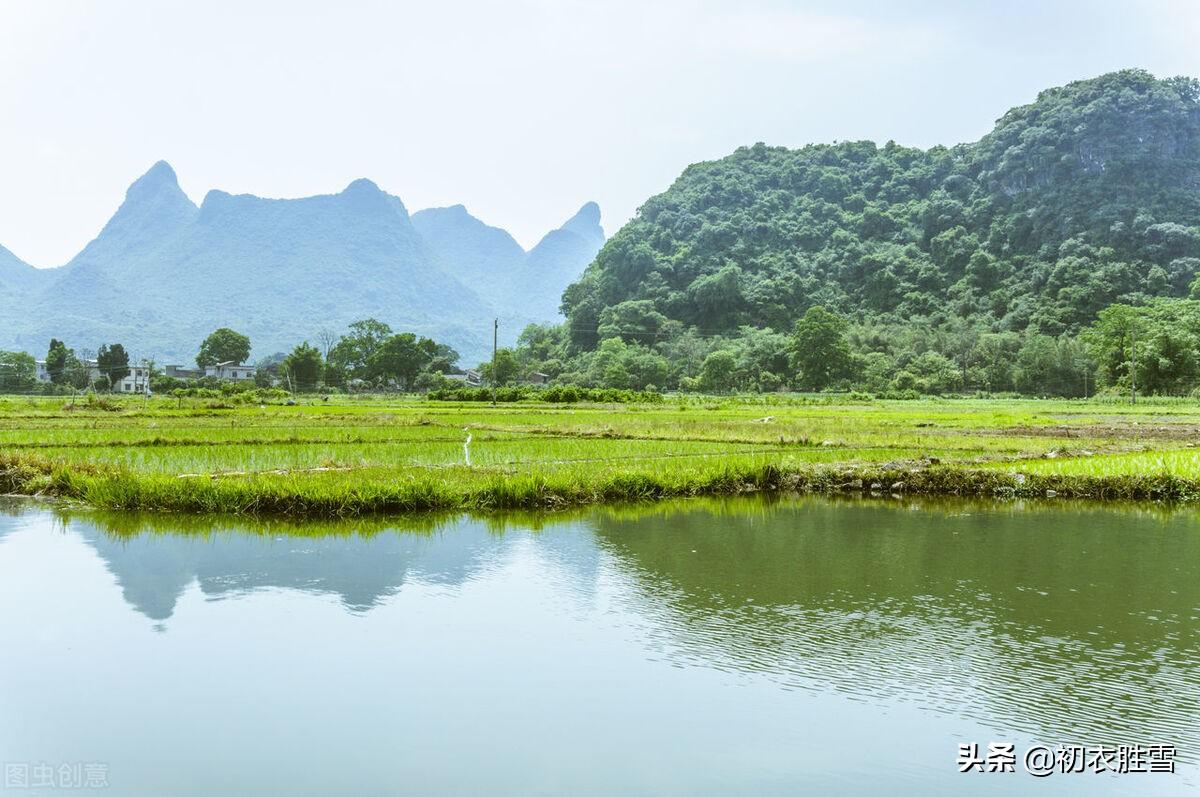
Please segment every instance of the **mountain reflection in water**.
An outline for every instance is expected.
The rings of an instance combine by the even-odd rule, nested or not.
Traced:
[[[111,574],[127,605],[167,635],[196,617],[176,616],[180,600],[194,588],[209,602],[249,601],[259,594],[303,594],[333,598],[347,615],[368,618],[401,598],[409,587],[454,600],[444,633],[455,634],[455,618],[481,604],[466,596],[487,586],[492,603],[529,578],[569,615],[570,644],[583,659],[601,667],[614,645],[632,644],[648,664],[716,673],[735,686],[768,683],[780,691],[849,701],[891,713],[913,711],[1051,743],[1175,743],[1184,770],[1193,774],[1200,739],[1200,526],[1193,512],[1089,505],[746,498],[598,508],[558,515],[453,516],[315,524],[61,511],[14,504],[0,520],[0,563],[14,540],[48,524],[91,548]],[[527,629],[530,644],[546,644],[542,629]],[[520,636],[520,616],[498,619]]]

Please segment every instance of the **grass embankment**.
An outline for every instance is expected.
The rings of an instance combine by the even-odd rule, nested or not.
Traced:
[[[1190,447],[1200,438],[1200,406],[1176,402],[1136,407],[1078,402],[990,401],[879,402],[850,404],[740,400],[693,400],[652,405],[512,405],[495,408],[403,400],[358,399],[285,406],[217,407],[168,401],[129,400],[116,410],[67,408],[62,400],[0,400],[0,492],[61,497],[108,508],[323,517],[459,509],[553,508],[593,502],[777,490],[1192,500],[1200,499],[1200,454]],[[468,465],[463,448],[468,431],[472,438]]]

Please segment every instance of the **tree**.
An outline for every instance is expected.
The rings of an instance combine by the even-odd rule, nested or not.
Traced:
[[[668,374],[668,365],[666,359],[648,348],[638,345],[630,345],[622,362],[628,376],[628,386],[636,390],[657,389],[665,386]]]
[[[102,345],[97,354],[97,365],[103,378],[107,380],[110,389],[117,383],[130,374],[129,357],[122,344]]]
[[[55,339],[51,339],[46,359],[46,368],[52,383],[57,384],[68,384],[68,370],[69,360],[75,358],[72,350],[67,348],[64,342]]]
[[[907,371],[917,376],[917,388],[924,393],[939,394],[959,389],[962,384],[962,373],[952,360],[937,352],[928,351],[913,359],[907,366]]]
[[[282,365],[282,369],[285,375],[285,383],[290,385],[291,389],[296,392],[311,392],[316,390],[321,378],[323,367],[323,363],[320,351],[306,341],[295,348],[285,359]]]
[[[513,351],[508,348],[500,348],[496,353],[495,361],[496,365],[493,380],[493,369],[491,361],[480,364],[479,370],[485,381],[489,384],[504,386],[516,381],[521,371],[520,363]]]
[[[845,336],[849,325],[846,319],[820,305],[815,305],[807,310],[802,318],[796,322],[792,342],[792,362],[799,375],[799,382],[802,388],[810,390],[822,390],[848,375],[852,363],[851,352]]]
[[[317,334],[317,339],[323,356],[328,363],[330,352],[339,338],[334,331],[327,328],[321,328]]]
[[[68,349],[65,368],[65,384],[77,390],[82,390],[92,386],[92,370],[86,359],[81,359]]]
[[[91,386],[92,380],[92,370],[86,361],[89,353],[81,352],[83,358],[78,357],[74,350],[66,347],[62,342],[52,338],[46,360],[46,367],[52,383],[71,387],[78,390],[82,390]]]
[[[975,366],[973,373],[979,380],[977,384],[992,392],[1007,391],[1013,389],[1013,368],[1017,353],[1021,346],[1020,336],[1012,331],[1003,333],[989,333],[981,335],[969,355]]]
[[[411,333],[401,333],[387,338],[369,358],[366,371],[370,377],[380,382],[396,380],[404,390],[409,388],[423,368],[432,358],[431,346],[422,344],[426,339],[418,340],[417,336]]]
[[[1130,387],[1132,371],[1132,349],[1140,331],[1144,333],[1138,308],[1122,304],[1115,304],[1101,311],[1096,321],[1080,335],[1098,366],[1098,375],[1102,384],[1112,387]]]
[[[248,360],[251,349],[251,343],[248,337],[228,328],[219,328],[212,333],[203,341],[195,361],[199,367],[203,368],[225,362],[233,362],[240,364]]]
[[[1105,385],[1132,387],[1133,365],[1136,358],[1136,381],[1139,392],[1150,393],[1181,394],[1193,389],[1200,375],[1200,301],[1183,299],[1156,299],[1143,306],[1116,304],[1102,310],[1096,321],[1081,336],[1099,366],[1100,376]]]
[[[440,343],[428,338],[422,337],[417,344],[425,351],[429,358],[422,369],[432,373],[445,374],[453,371],[460,357],[459,353],[449,345]]]
[[[14,352],[0,351],[0,391],[9,392],[29,392],[36,384],[36,363],[33,357],[23,352]]]
[[[719,350],[709,354],[704,361],[699,379],[699,384],[702,390],[713,392],[726,392],[732,389],[734,375],[736,368],[736,360],[732,352],[725,350]]]
[[[604,309],[600,314],[598,332],[602,339],[619,336],[627,341],[651,345],[657,337],[662,326],[667,320],[665,316],[656,310],[651,300],[639,300],[624,302]]]
[[[328,358],[330,367],[343,372],[353,378],[368,378],[368,364],[385,340],[392,336],[392,330],[389,325],[372,318],[367,318],[349,324],[349,332],[340,338],[329,351]]]

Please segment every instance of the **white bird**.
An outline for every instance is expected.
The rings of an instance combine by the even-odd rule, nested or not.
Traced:
[[[465,465],[470,466],[471,464],[469,447],[472,440],[472,434],[469,427],[464,427],[463,431],[467,432],[467,437],[463,445]]]

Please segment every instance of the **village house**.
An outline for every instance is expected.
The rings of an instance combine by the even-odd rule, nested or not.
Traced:
[[[45,360],[35,360],[36,372],[36,378],[38,382],[49,383],[53,381]],[[82,362],[88,367],[89,381],[93,382],[101,376],[97,361],[93,359],[89,359]]]
[[[483,384],[482,376],[479,371],[472,369],[468,369],[462,373],[450,373],[444,374],[445,379],[452,382],[455,382],[468,387],[479,387]]]
[[[150,383],[151,369],[147,364],[129,366],[129,374],[114,384],[112,392],[150,394]]]
[[[256,367],[252,365],[244,365],[234,361],[228,361],[205,367],[204,372],[204,377],[214,377],[221,380],[238,381],[252,380],[256,373]]]
[[[189,368],[179,365],[165,365],[163,373],[167,377],[182,380],[198,379],[204,376],[204,370],[197,368]]]

